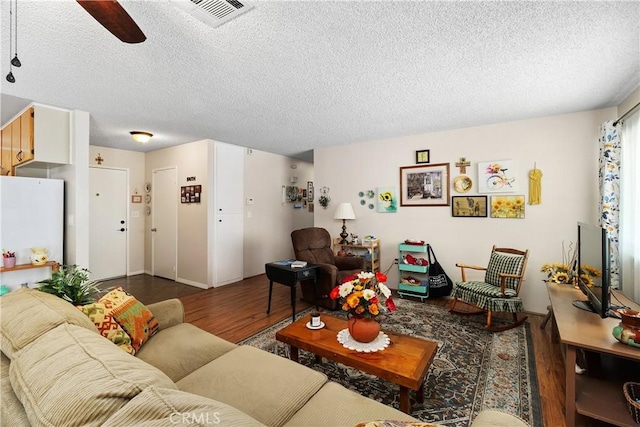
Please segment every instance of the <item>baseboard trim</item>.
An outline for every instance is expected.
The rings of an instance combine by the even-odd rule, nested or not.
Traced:
[[[147,272],[144,270],[140,270],[138,271],[132,271],[127,273],[127,276],[132,276],[137,275],[144,274]]]
[[[207,285],[202,283],[189,280],[181,278],[176,278],[176,282],[182,283],[185,284],[203,289],[208,289],[208,287]]]

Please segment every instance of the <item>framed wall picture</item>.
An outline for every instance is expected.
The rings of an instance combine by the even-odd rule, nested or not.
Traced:
[[[436,164],[402,167],[400,169],[400,206],[449,206],[450,202],[450,184],[449,163]]]
[[[416,164],[420,164],[429,163],[430,161],[430,150],[419,150],[417,151],[416,152]]]
[[[478,162],[478,193],[508,193],[516,191],[516,174],[514,162],[511,160],[498,160],[500,161]]]
[[[181,203],[201,203],[201,185],[192,185],[190,186],[182,186],[181,189],[181,196],[180,194]]]
[[[451,204],[453,217],[487,217],[487,196],[452,196]]]
[[[525,195],[502,195],[500,196],[491,196],[491,218],[510,218],[523,219],[525,216]]]

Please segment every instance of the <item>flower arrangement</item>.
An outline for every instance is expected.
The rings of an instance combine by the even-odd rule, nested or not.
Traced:
[[[550,263],[544,263],[539,271],[547,274],[548,281],[554,283],[562,283],[567,284],[574,283],[578,277],[581,281],[589,286],[594,286],[594,277],[601,277],[601,271],[594,267],[584,264],[577,269],[577,253],[571,242],[568,249],[565,253],[563,244],[563,258],[562,262]]]
[[[7,251],[3,250],[3,258],[15,258],[15,252]]]
[[[342,303],[342,310],[357,316],[368,318],[375,318],[382,312],[388,310],[393,312],[396,308],[391,296],[391,290],[384,284],[387,280],[387,276],[382,273],[362,272],[358,274],[350,276],[344,279],[342,284],[336,287],[331,291],[330,296],[333,299],[339,299]]]

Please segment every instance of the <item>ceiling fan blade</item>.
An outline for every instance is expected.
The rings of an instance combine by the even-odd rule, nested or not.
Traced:
[[[117,0],[76,0],[85,10],[110,32],[122,41],[126,43],[139,43],[145,41],[146,37],[139,27],[130,16],[118,2]]]

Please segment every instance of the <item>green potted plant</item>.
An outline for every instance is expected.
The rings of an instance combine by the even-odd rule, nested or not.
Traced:
[[[62,265],[58,270],[52,272],[52,277],[38,282],[40,291],[55,295],[75,305],[85,305],[95,302],[101,293],[98,281],[89,280],[89,270],[84,268],[80,268],[76,265]]]

